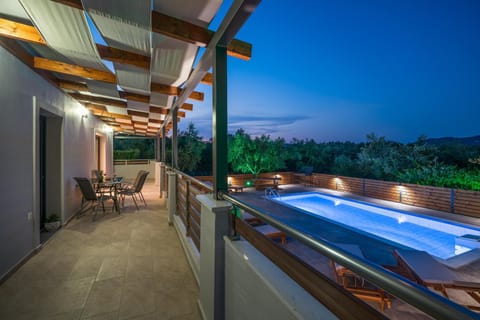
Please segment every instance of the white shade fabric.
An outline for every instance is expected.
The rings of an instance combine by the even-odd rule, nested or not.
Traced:
[[[25,9],[34,24],[40,32],[49,46],[78,65],[106,71],[107,70],[100,57],[90,31],[84,11],[68,6],[51,1],[41,0],[19,0]]]

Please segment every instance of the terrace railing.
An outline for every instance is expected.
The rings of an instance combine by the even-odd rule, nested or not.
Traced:
[[[273,218],[261,210],[252,206],[229,194],[225,193],[221,197],[233,206],[251,214],[287,234],[287,236],[295,239],[318,254],[334,261],[355,273],[355,274],[426,314],[438,319],[478,319],[478,315],[467,309],[378,265],[357,257],[327,241],[315,239]],[[262,254],[288,275],[323,305],[341,319],[387,319],[386,315],[357,299],[330,278],[301,258],[284,247],[277,244],[236,216],[231,215],[231,230],[230,239],[236,239],[240,236],[251,244]],[[170,172],[175,172],[177,201],[176,212],[184,226],[181,230],[185,230],[184,236],[191,239],[197,250],[197,254],[201,255],[200,244],[202,240],[201,229],[201,217],[202,207],[197,199],[198,194],[212,193],[212,189],[209,184],[170,168]],[[289,177],[281,181],[292,181],[293,173],[287,173]]]
[[[392,295],[415,307],[419,310],[437,319],[479,319],[477,314],[394,273],[380,266],[363,259],[358,258],[325,240],[315,239],[273,218],[260,209],[251,206],[230,194],[222,194],[223,199],[280,230],[329,259],[331,259]],[[233,217],[231,228],[231,235],[234,239],[238,234],[246,239],[321,303],[342,319],[386,319],[385,315],[363,305],[359,305],[344,293],[346,292],[334,284],[329,279],[297,257],[275,244],[238,217]]]
[[[212,187],[209,185],[199,180],[185,174],[180,171],[174,169],[170,169],[177,174],[177,187],[176,194],[177,198],[176,205],[176,213],[181,219],[185,227],[186,232],[186,236],[191,238],[198,251],[200,251],[200,241],[201,233],[200,235],[201,219],[201,205],[196,197],[198,195],[212,192]]]

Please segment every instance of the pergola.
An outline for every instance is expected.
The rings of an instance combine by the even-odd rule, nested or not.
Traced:
[[[193,107],[192,101],[203,101],[205,94],[194,90],[199,83],[213,85],[213,110],[214,174],[220,178],[215,181],[215,190],[226,189],[227,78],[227,55],[246,60],[251,58],[252,44],[233,38],[237,32],[259,4],[260,0],[234,1],[218,29],[214,31],[207,28],[222,4],[221,0],[182,1],[174,0],[135,1],[55,0],[48,1],[20,0],[3,4],[0,19],[0,44],[48,81],[81,103],[116,132],[144,136],[163,137],[172,129],[173,147],[173,166],[176,166],[177,153],[176,142],[177,124]],[[200,48],[205,48],[200,56]]]

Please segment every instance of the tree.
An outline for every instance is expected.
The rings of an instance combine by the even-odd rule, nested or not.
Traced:
[[[267,135],[263,135],[254,139],[251,138],[243,129],[239,129],[233,136],[230,136],[229,143],[228,161],[231,165],[233,170],[237,172],[248,173],[256,175],[262,172],[270,172],[285,168],[285,160],[287,156],[284,139],[278,138],[273,140]]]
[[[178,166],[181,171],[188,171],[190,172],[196,169],[197,165],[201,161],[202,152],[205,147],[205,143],[203,142],[201,137],[198,135],[198,131],[195,127],[193,123],[190,123],[185,131],[180,131],[178,135]]]

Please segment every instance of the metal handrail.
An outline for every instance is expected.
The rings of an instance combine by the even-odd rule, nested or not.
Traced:
[[[207,184],[204,182],[197,179],[193,177],[188,175],[181,171],[172,167],[166,166],[168,170],[175,172],[175,173],[186,177],[190,180],[208,190],[211,192],[213,192],[213,188],[212,186]]]
[[[391,294],[424,312],[438,319],[480,319],[479,315],[474,312],[443,297],[432,292],[425,288],[394,273],[364,259],[359,258],[325,240],[315,239],[269,216],[260,209],[245,203],[235,197],[220,191],[219,196],[223,199],[244,210],[260,218],[266,222],[293,237],[327,257],[332,259],[345,267]]]

